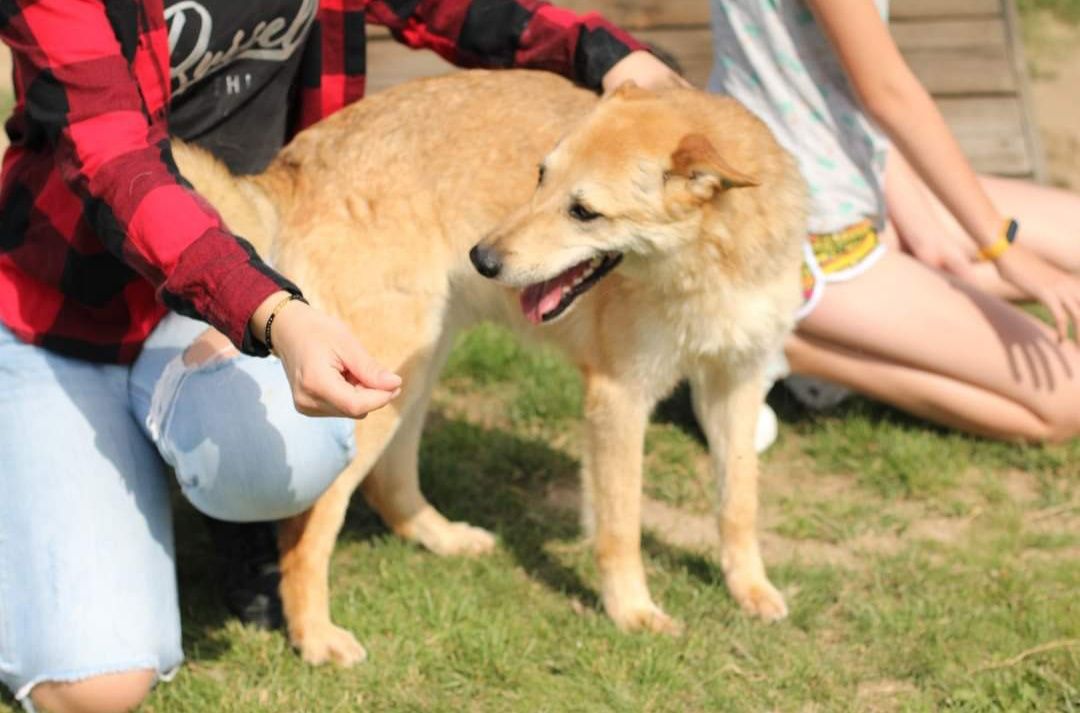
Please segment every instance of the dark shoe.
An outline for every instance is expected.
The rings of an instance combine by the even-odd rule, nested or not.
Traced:
[[[282,605],[279,592],[280,580],[279,556],[276,540],[276,524],[272,522],[232,523],[204,517],[215,549],[221,595],[228,610],[243,622],[261,629],[271,630],[283,627]]]

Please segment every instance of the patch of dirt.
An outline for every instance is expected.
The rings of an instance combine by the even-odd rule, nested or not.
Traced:
[[[867,555],[891,555],[899,552],[914,540],[932,540],[947,544],[956,542],[969,531],[972,521],[979,515],[977,511],[964,518],[932,517],[914,518],[902,534],[875,532],[863,534],[841,543],[833,543],[819,540],[790,538],[777,534],[768,520],[758,527],[762,550],[767,563],[792,562],[855,569],[865,566]],[[645,496],[642,503],[642,524],[644,529],[669,546],[701,553],[717,552],[721,543],[715,516],[691,513]],[[549,488],[545,500],[551,507],[576,513],[580,511],[581,496],[579,488],[574,484],[560,483]]]
[[[884,713],[902,709],[904,698],[917,693],[918,688],[908,682],[885,679],[887,680],[869,681],[860,683],[856,691],[855,708],[866,713]]]
[[[904,534],[904,538],[930,540],[945,544],[955,543],[969,531],[973,516],[969,516],[962,518],[934,517],[913,521]],[[976,512],[975,517],[980,513]]]
[[[1064,566],[1070,562],[1080,566],[1080,547],[1068,547],[1065,548],[1049,550],[1027,549],[1021,555],[1022,561],[1037,562],[1046,562],[1059,563]]]
[[[1024,516],[1024,527],[1027,532],[1038,534],[1069,533],[1080,533],[1080,502],[1074,501],[1060,505],[1026,512]]]
[[[1034,502],[1040,496],[1037,478],[1030,473],[1018,470],[1009,470],[1001,474],[1002,485],[1009,499],[1017,504],[1026,504]]]

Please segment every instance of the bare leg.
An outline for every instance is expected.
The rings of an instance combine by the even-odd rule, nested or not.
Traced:
[[[800,327],[786,349],[793,371],[829,379],[939,423],[995,438],[1034,441],[1061,440],[1080,433],[1080,353],[1074,344],[1059,344],[1054,334],[1044,325],[1004,301],[938,273],[905,254],[892,251],[866,274],[852,281],[829,286],[821,303]]]
[[[757,533],[758,491],[758,461],[754,443],[755,426],[763,398],[761,378],[757,376],[733,385],[721,370],[707,367],[691,377],[695,413],[708,438],[711,466],[720,494],[719,523],[722,541],[721,561],[730,593],[745,611],[768,620],[777,620],[787,615],[787,609],[782,596],[768,580],[761,556]]]
[[[45,713],[119,713],[135,709],[148,695],[156,676],[153,670],[140,670],[101,675],[74,682],[45,682],[35,685],[30,695],[35,707]]]
[[[629,387],[605,375],[593,373],[588,376],[586,388],[586,438],[584,474],[592,480],[591,492],[596,524],[595,547],[605,609],[620,629],[674,632],[680,627],[650,599],[640,550],[641,531],[642,467],[644,437],[649,407],[644,398]]]

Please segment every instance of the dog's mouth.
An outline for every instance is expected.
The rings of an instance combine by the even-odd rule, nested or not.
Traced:
[[[622,253],[611,252],[580,262],[554,277],[525,287],[520,294],[520,305],[525,316],[533,325],[551,321],[563,314],[578,298],[596,285],[599,281],[619,264],[623,257]]]

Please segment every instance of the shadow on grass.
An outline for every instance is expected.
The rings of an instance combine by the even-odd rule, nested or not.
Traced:
[[[707,440],[705,435],[697,421],[693,408],[691,390],[688,382],[682,381],[672,393],[655,407],[651,420],[656,423],[673,425],[701,444],[707,446]]]
[[[180,597],[183,649],[188,660],[216,660],[228,652],[230,644],[223,625],[233,616],[227,611],[220,595],[216,559],[205,522],[189,503],[188,504],[175,488],[172,496],[178,582]]]
[[[594,607],[598,601],[596,591],[581,580],[577,573],[546,552],[546,544],[577,538],[580,534],[576,514],[553,508],[546,500],[547,489],[554,483],[577,481],[579,465],[576,460],[540,441],[528,439],[500,430],[486,429],[462,420],[449,418],[438,412],[431,412],[421,445],[420,464],[422,487],[429,500],[451,520],[462,520],[493,531],[498,535],[501,545],[532,578],[553,590]],[[364,541],[386,535],[386,530],[360,496],[354,496],[348,519],[339,538],[345,541]]]
[[[422,487],[431,502],[451,520],[463,520],[496,532],[503,547],[531,578],[561,595],[598,610],[601,606],[595,581],[585,581],[576,571],[548,553],[548,545],[581,538],[577,512],[552,505],[546,497],[553,484],[577,485],[579,462],[542,441],[527,439],[502,430],[488,429],[435,412],[431,413],[420,449]],[[675,547],[643,532],[642,548],[646,555],[671,571],[680,570],[709,587],[725,587],[723,571],[713,556]],[[355,496],[340,540],[347,542],[367,541],[386,536],[387,530],[360,496]],[[682,427],[696,427],[688,400],[670,400],[673,413],[689,414],[690,421],[674,421]],[[732,611],[739,609],[731,600]]]
[[[782,382],[777,382],[768,393],[766,401],[783,423],[797,427],[812,426],[824,419],[843,420],[852,416],[860,416],[874,422],[910,429],[916,429],[943,435],[955,432],[881,403],[854,394],[837,406],[819,412],[804,406]],[[706,444],[705,437],[694,415],[689,384],[683,381],[673,393],[656,407],[653,416],[654,422],[674,425],[703,444]]]
[[[881,422],[936,431],[943,433],[948,431],[887,406],[857,396],[850,398],[838,406],[821,412],[812,410],[801,404],[782,382],[778,382],[770,390],[766,400],[782,423],[794,426],[811,426],[824,418],[843,418],[848,415],[858,414]],[[691,390],[688,382],[682,381],[670,395],[656,406],[652,418],[655,423],[673,425],[702,445],[707,446],[706,437],[697,421],[693,408]]]

